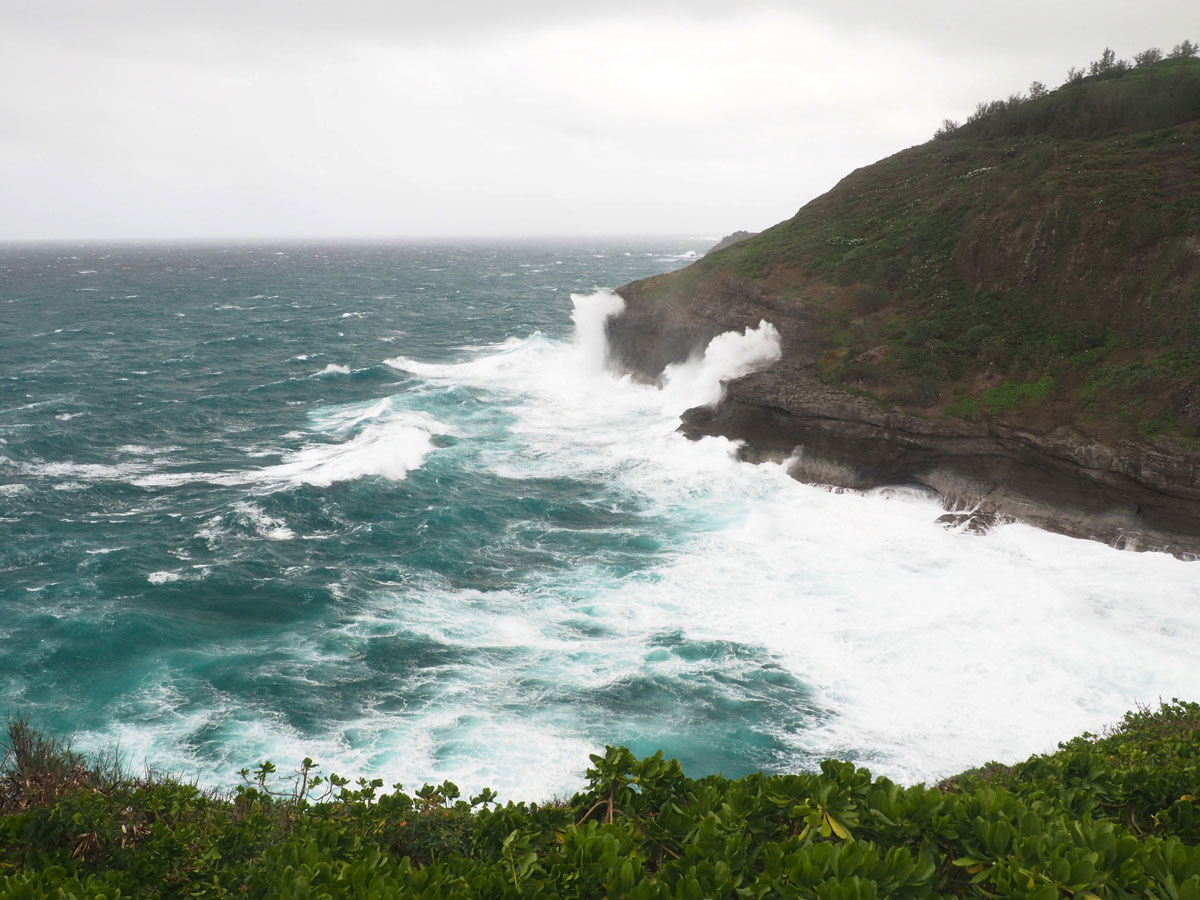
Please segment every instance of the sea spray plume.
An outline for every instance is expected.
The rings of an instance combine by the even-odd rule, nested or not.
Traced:
[[[609,318],[619,315],[624,309],[624,300],[614,292],[602,290],[589,295],[572,294],[571,299],[574,307],[571,317],[575,327],[574,341],[579,352],[579,359],[587,374],[597,374],[603,370],[608,352],[605,324]]]
[[[678,414],[696,406],[711,406],[719,403],[723,395],[723,382],[744,376],[778,360],[781,355],[779,334],[775,326],[762,319],[757,328],[748,328],[742,333],[732,331],[721,334],[712,339],[701,356],[693,358],[684,363],[668,365],[663,374],[664,410]]]

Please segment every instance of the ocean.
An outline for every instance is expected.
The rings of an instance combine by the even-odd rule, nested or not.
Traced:
[[[713,243],[707,239],[310,245],[0,245],[0,711],[71,736],[83,751],[117,747],[129,764],[228,787],[239,769],[270,758],[283,771],[311,755],[325,770],[416,786],[449,778],[467,790],[491,785],[505,799],[543,799],[581,787],[589,755],[609,743],[680,758],[689,774],[799,771],[833,755],[912,784],[993,760],[1012,761],[1113,721],[1133,705],[1200,696],[1200,564],[1122,551],[1013,524],[979,536],[941,527],[937,500],[910,487],[841,493],[793,482],[779,465],[739,463],[728,440],[687,441],[674,432],[684,408],[719,398],[721,379],[770,358],[770,328],[724,337],[708,356],[677,367],[662,390],[606,370],[603,323],[620,305],[611,288],[687,264]]]

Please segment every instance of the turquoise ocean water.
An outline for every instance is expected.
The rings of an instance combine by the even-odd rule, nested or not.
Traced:
[[[270,757],[282,769],[309,754],[330,770],[416,784],[445,777],[514,798],[538,798],[578,786],[589,753],[610,742],[679,757],[691,773],[800,769],[831,753],[911,781],[1038,750],[1161,696],[1200,697],[1200,568],[1158,554],[1129,554],[1012,525],[981,538],[940,528],[935,500],[906,488],[845,495],[791,482],[778,466],[738,464],[725,440],[688,443],[673,432],[681,410],[719,395],[719,379],[760,352],[766,332],[737,337],[672,373],[665,391],[629,382],[603,368],[603,319],[619,305],[607,288],[686,264],[712,242],[686,239],[340,246],[11,245],[0,248],[0,710],[73,734],[84,749],[118,744],[129,760],[228,785],[237,769]]]

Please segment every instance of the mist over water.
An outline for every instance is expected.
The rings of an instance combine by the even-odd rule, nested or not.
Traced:
[[[1200,569],[1163,555],[1127,553],[1010,524],[982,537],[942,529],[931,497],[906,489],[841,494],[791,481],[780,466],[739,464],[726,440],[687,441],[674,432],[683,409],[719,400],[721,379],[770,362],[779,352],[771,323],[716,339],[702,356],[670,369],[660,390],[605,371],[603,321],[622,305],[607,288],[682,264],[706,242],[607,242],[602,244],[414,247],[4,248],[0,259],[0,451],[0,708],[74,733],[83,748],[119,744],[132,759],[227,785],[239,768],[269,757],[283,769],[309,754],[329,770],[413,785],[446,778],[522,800],[578,787],[589,753],[611,742],[679,757],[690,773],[798,770],[834,754],[907,781],[935,778],[992,759],[1016,759],[1112,721],[1134,703],[1200,695]]]

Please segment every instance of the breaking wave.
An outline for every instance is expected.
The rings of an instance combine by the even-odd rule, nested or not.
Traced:
[[[24,357],[5,356],[15,392],[31,401],[0,420],[0,570],[5,580],[0,704],[74,733],[81,749],[119,744],[132,761],[227,785],[241,767],[269,758],[282,768],[310,755],[326,770],[412,784],[452,779],[465,789],[493,785],[508,799],[539,799],[579,787],[588,755],[610,742],[680,758],[691,774],[807,769],[832,754],[906,781],[935,778],[991,759],[1012,760],[1113,721],[1135,703],[1200,695],[1200,589],[1194,565],[1006,524],[981,537],[941,528],[937,502],[913,490],[834,493],[793,481],[782,465],[741,463],[728,439],[685,440],[676,430],[686,407],[719,402],[723,385],[778,358],[778,336],[769,323],[716,337],[698,357],[669,369],[659,390],[605,370],[604,321],[622,310],[619,296],[587,288],[651,274],[661,258],[701,248],[617,244],[576,248],[319,248],[190,250],[182,259],[124,250],[143,297],[174,297],[173,305],[102,304],[74,293],[76,267],[95,267],[117,297],[133,291],[105,261],[69,263],[60,294],[30,306]],[[34,297],[48,279],[39,268],[24,292]],[[224,273],[193,287],[193,271]],[[74,366],[43,367],[45,359],[78,359]],[[89,340],[104,353],[77,353]]]

